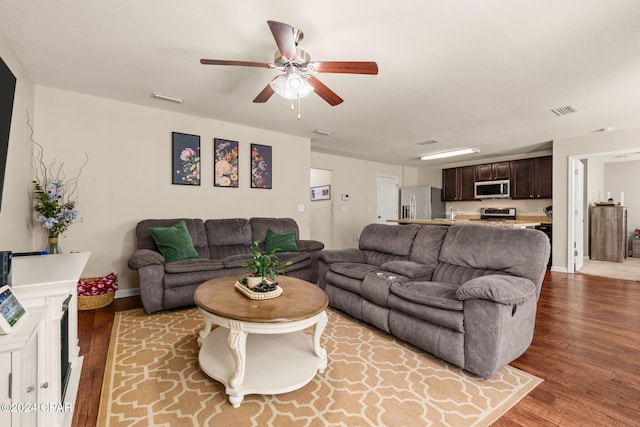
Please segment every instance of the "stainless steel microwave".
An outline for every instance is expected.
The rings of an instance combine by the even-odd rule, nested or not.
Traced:
[[[477,199],[502,198],[510,198],[510,180],[496,180],[494,181],[485,181],[475,182],[475,186],[474,197]]]

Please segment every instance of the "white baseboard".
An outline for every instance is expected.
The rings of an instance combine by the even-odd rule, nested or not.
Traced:
[[[568,268],[564,267],[558,267],[552,266],[551,269],[552,272],[568,273]]]
[[[116,291],[115,298],[121,298],[140,295],[140,289],[138,288],[132,288],[134,289],[130,289],[118,290]]]

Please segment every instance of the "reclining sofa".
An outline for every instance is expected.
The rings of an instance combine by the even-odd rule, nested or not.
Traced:
[[[437,226],[369,224],[361,233],[358,249],[326,250],[321,252],[319,260],[319,285],[327,293],[331,306],[373,325],[442,359],[481,377],[488,378],[525,352],[533,338],[536,308],[550,252],[550,242],[545,234],[535,229],[518,229],[485,225]]]
[[[277,256],[282,265],[290,261],[286,275],[313,282],[317,282],[317,256],[324,246],[321,242],[310,240],[299,240],[299,231],[297,223],[292,218],[250,218],[210,219],[205,221],[198,219],[180,218],[176,219],[149,219],[138,222],[136,229],[137,249],[128,260],[128,267],[138,271],[141,298],[144,308],[148,313],[194,305],[194,295],[196,287],[210,279],[227,275],[237,275],[239,279],[246,271],[245,263],[249,260],[253,241],[260,241],[260,249],[264,250],[266,237],[270,229],[276,233],[294,232],[297,251],[278,252]],[[182,221],[185,225],[195,250],[192,257],[171,262],[166,262],[148,228],[163,228],[175,226]]]

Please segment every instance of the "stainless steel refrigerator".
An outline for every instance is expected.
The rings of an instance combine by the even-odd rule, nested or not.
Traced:
[[[407,219],[411,220],[418,219],[424,219],[445,218],[446,214],[445,204],[442,200],[442,189],[429,186],[417,186],[415,187],[404,187],[400,189],[400,207],[399,212],[400,216],[399,220]]]

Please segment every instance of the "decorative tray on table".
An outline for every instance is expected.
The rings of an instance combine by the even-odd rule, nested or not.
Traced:
[[[265,300],[275,298],[282,294],[283,290],[279,285],[276,285],[275,289],[271,291],[265,292],[257,292],[252,290],[238,281],[236,281],[235,286],[241,293],[250,299],[255,300]]]

